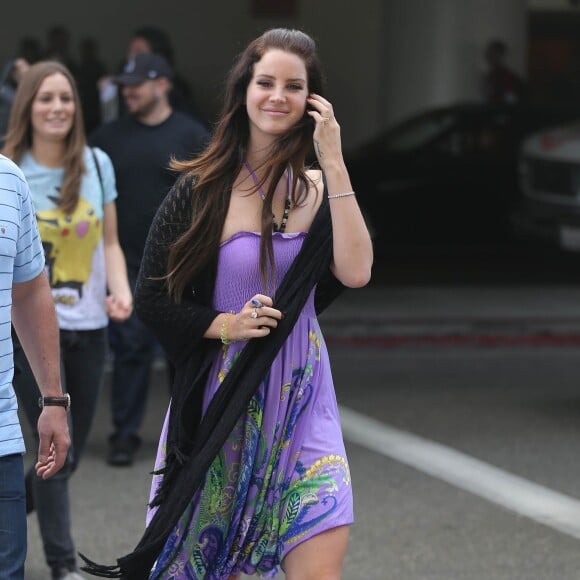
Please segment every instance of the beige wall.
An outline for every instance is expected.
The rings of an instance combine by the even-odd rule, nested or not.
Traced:
[[[328,93],[341,123],[344,147],[348,149],[366,140],[400,118],[430,105],[477,97],[477,77],[481,66],[480,52],[486,37],[499,32],[512,47],[513,63],[518,70],[524,69],[526,0],[297,0],[300,12],[296,18],[271,20],[253,18],[250,12],[251,0],[101,0],[97,2],[66,0],[47,2],[25,0],[11,3],[10,20],[3,19],[0,53],[2,60],[11,57],[21,35],[35,35],[43,40],[47,29],[55,23],[63,24],[71,30],[75,46],[83,36],[90,35],[98,39],[104,61],[113,69],[122,59],[131,31],[142,25],[157,25],[171,32],[176,51],[178,70],[192,83],[200,106],[213,118],[218,107],[223,79],[235,56],[249,40],[269,26],[299,27],[316,37],[328,80]]]
[[[483,71],[482,51],[489,38],[499,37],[505,40],[509,47],[509,64],[520,73],[524,74],[527,39],[526,19],[527,11],[526,0],[388,0],[389,9],[385,13],[383,52],[380,94],[383,105],[379,119],[380,125],[390,125],[395,121],[423,109],[428,105],[441,105],[456,101],[480,100],[480,76]]]
[[[565,10],[576,10],[580,9],[579,3],[572,0],[528,0],[528,7],[532,10],[556,10],[560,11]]]
[[[378,44],[382,0],[362,0],[363,10],[348,0],[298,0],[299,14],[297,18],[269,20],[253,18],[250,13],[251,0],[180,1],[176,0],[103,0],[96,2],[81,0],[65,0],[51,2],[27,1],[11,3],[12,27],[3,19],[0,58],[9,58],[22,35],[34,35],[43,40],[49,27],[57,23],[65,25],[71,30],[75,44],[84,36],[89,35],[99,39],[103,61],[114,68],[124,55],[127,41],[133,29],[142,25],[156,25],[170,31],[176,50],[177,68],[192,84],[201,107],[211,115],[215,114],[221,93],[222,81],[235,56],[249,40],[269,26],[301,27],[316,38],[328,81],[328,96],[334,103],[337,115],[342,125],[345,147],[355,144],[374,132],[377,126],[376,94],[377,88]]]

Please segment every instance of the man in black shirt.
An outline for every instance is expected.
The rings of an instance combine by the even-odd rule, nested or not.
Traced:
[[[144,53],[127,62],[123,73],[115,79],[121,85],[128,115],[101,127],[94,132],[90,139],[91,144],[102,149],[110,156],[115,169],[118,197],[116,201],[120,242],[125,254],[130,282],[134,288],[148,231],[157,208],[175,181],[176,174],[168,168],[170,158],[185,159],[198,154],[207,143],[208,135],[202,124],[184,114],[172,110],[168,97],[171,86],[172,71],[166,60],[158,54]],[[112,410],[114,431],[110,438],[108,461],[111,465],[130,465],[140,443],[139,432],[144,415],[155,342],[153,335],[134,315],[127,322],[110,324],[112,350],[114,354],[112,392]]]

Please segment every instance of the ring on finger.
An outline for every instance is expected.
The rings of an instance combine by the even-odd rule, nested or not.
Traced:
[[[263,303],[259,300],[255,298],[254,297],[251,301],[252,306],[256,307],[254,308],[259,308],[263,307]]]
[[[251,313],[250,315],[252,319],[256,319],[258,317],[258,313],[257,308],[254,308]]]

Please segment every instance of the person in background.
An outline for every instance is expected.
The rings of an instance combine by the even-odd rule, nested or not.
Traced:
[[[46,42],[46,46],[43,57],[44,60],[54,60],[60,62],[65,65],[75,79],[79,71],[78,63],[71,53],[71,33],[64,25],[54,25],[49,28],[47,32]]]
[[[144,26],[135,30],[127,47],[126,59],[123,64],[140,54],[147,53],[154,53],[163,56],[173,70],[171,89],[169,93],[169,100],[173,109],[193,117],[207,127],[207,123],[194,101],[193,92],[189,83],[175,71],[175,53],[169,35],[160,28],[149,26]],[[113,76],[104,76],[99,81],[99,88],[101,92],[101,105],[105,121],[113,120],[126,112],[123,101],[119,102]]]
[[[0,148],[1,148],[7,128],[13,101],[17,86],[24,73],[28,70],[29,66],[37,62],[41,59],[42,53],[41,46],[37,39],[33,37],[26,36],[20,39],[16,58],[8,60],[1,69],[0,74]]]
[[[128,115],[97,129],[90,137],[91,143],[108,153],[115,169],[119,197],[117,201],[120,241],[126,255],[130,284],[135,285],[147,234],[154,215],[175,180],[175,173],[168,168],[171,158],[183,159],[194,156],[202,150],[207,142],[208,134],[204,127],[189,116],[173,110],[168,97],[172,84],[172,69],[162,56],[151,53],[141,53],[127,63],[124,72],[115,79],[122,91]],[[121,324],[113,322],[110,327],[113,358],[112,395],[111,403],[113,424],[107,461],[114,466],[130,465],[141,442],[139,433],[144,417],[155,343],[154,335],[135,315]]]
[[[36,510],[46,558],[53,580],[75,580],[80,578],[76,565],[76,552],[71,533],[69,481],[81,458],[93,420],[105,370],[108,319],[124,321],[132,312],[132,295],[128,281],[124,256],[118,241],[115,199],[117,195],[112,164],[105,152],[86,146],[79,96],[70,71],[55,60],[34,64],[23,77],[16,92],[3,153],[19,165],[29,184],[45,256],[46,270],[60,327],[60,346],[64,385],[75,401],[70,414],[72,445],[65,467],[53,478],[46,480],[30,471],[26,476],[28,511]],[[16,369],[14,387],[30,424],[35,426],[40,411],[37,406],[39,386],[22,349],[15,344]]]
[[[159,54],[165,58],[173,70],[172,87],[169,96],[170,103],[173,109],[189,115],[195,118],[207,126],[198,108],[194,101],[194,95],[191,87],[184,77],[180,75],[176,69],[175,52],[170,38],[168,34],[160,28],[149,26],[143,26],[134,31],[128,50],[128,57],[131,58],[141,53],[148,52]]]
[[[64,396],[61,388],[57,321],[48,282],[44,272],[44,257],[27,184],[21,170],[4,156],[0,156],[0,183],[3,199],[0,209],[0,268],[2,279],[0,294],[0,352],[3,362],[0,373],[0,505],[0,574],[3,580],[23,580],[27,545],[27,533],[23,454],[25,450],[18,415],[16,398],[13,387],[13,348],[10,331],[11,320],[23,347],[39,386],[31,394],[42,407],[38,412],[38,457],[34,467],[38,477],[46,481],[60,470],[65,462],[70,443],[66,411],[70,405],[70,397]]]
[[[28,61],[21,57],[9,60],[2,68],[0,72],[0,140],[3,141],[7,128],[11,110],[17,86],[24,73],[28,70],[29,66]]]
[[[371,241],[343,159],[339,126],[331,103],[323,96],[322,75],[314,41],[302,31],[273,28],[251,42],[238,59],[227,80],[224,106],[210,144],[198,158],[173,164],[183,174],[160,208],[150,231],[135,294],[136,312],[155,331],[176,369],[171,402],[160,438],[145,532],[135,551],[119,560],[117,569],[87,563],[86,570],[103,576],[133,579],[189,578],[238,579],[243,574],[273,577],[282,565],[288,580],[339,579],[353,517],[353,496],[328,354],[316,315],[345,287],[360,287],[369,282],[373,257]],[[305,159],[313,147],[320,169],[306,167]]]
[[[99,78],[102,78],[106,71],[106,67],[99,57],[98,43],[95,38],[86,37],[81,40],[79,45],[81,58],[77,79],[78,89],[82,104],[84,117],[85,129],[87,133],[92,132],[96,127],[100,125],[100,103],[98,85]]]
[[[507,46],[502,40],[494,39],[489,42],[486,47],[484,53],[487,69],[483,76],[482,83],[482,90],[484,101],[490,104],[497,105],[506,104],[513,105],[521,103],[524,95],[524,83],[518,75],[506,65],[505,61],[507,53]]]
[[[17,54],[22,58],[26,60],[29,65],[34,64],[42,59],[43,55],[42,47],[40,41],[36,37],[28,36],[24,36],[19,40]]]

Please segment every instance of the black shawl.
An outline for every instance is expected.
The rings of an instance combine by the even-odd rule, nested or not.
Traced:
[[[285,313],[285,317],[267,337],[249,341],[219,387],[205,413],[201,417],[201,402],[210,367],[221,346],[220,341],[204,339],[203,335],[218,313],[211,307],[217,259],[192,285],[192,293],[179,305],[169,298],[164,282],[158,279],[166,272],[168,248],[185,230],[191,222],[191,184],[182,178],[174,187],[157,212],[148,237],[135,294],[136,312],[155,332],[175,369],[167,446],[167,459],[160,488],[152,504],[158,509],[133,552],[117,560],[117,566],[100,566],[82,556],[86,563],[83,570],[96,576],[134,580],[146,580],[166,541],[196,491],[203,483],[207,471],[251,399],[293,327],[312,290],[316,286],[315,306],[318,313],[325,309],[344,288],[330,272],[332,257],[332,229],[329,205],[325,195],[301,249],[276,292],[275,307]]]

